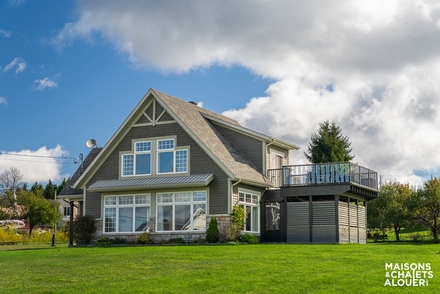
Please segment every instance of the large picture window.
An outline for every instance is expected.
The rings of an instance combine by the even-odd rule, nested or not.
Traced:
[[[245,213],[245,220],[244,231],[255,232],[259,232],[259,195],[251,193],[245,192],[239,192],[239,200],[238,205],[244,209]]]
[[[193,192],[157,193],[157,216],[156,220],[157,231],[191,231],[206,230],[206,218],[207,210],[206,212],[207,192],[205,191],[197,191]]]
[[[130,195],[108,196],[104,196],[104,232],[108,233],[133,232],[138,232],[145,231],[149,228],[150,212],[150,206],[151,198],[150,194],[144,194],[140,195]]]
[[[144,142],[135,142],[134,154],[126,154],[122,155],[122,176],[145,175],[151,174],[151,142],[148,141]]]

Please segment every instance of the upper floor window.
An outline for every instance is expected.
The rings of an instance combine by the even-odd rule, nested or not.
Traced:
[[[174,139],[168,139],[164,140],[157,140],[157,173],[180,173],[188,171],[188,150],[184,149],[180,150],[175,150],[175,145]]]
[[[144,141],[134,141],[133,150],[131,153],[122,154],[121,159],[121,174],[123,177],[144,175],[176,173],[184,173],[188,172],[188,149],[176,148],[176,140],[172,138],[170,139],[164,139]]]
[[[122,155],[122,176],[142,175],[146,175],[151,174],[151,142],[146,141],[144,142],[135,142],[135,149],[133,154],[126,154]]]

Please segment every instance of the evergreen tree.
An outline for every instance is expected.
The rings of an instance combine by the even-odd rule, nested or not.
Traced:
[[[319,129],[317,133],[312,134],[308,149],[308,153],[304,152],[304,154],[308,160],[312,163],[344,162],[350,162],[354,157],[351,153],[352,149],[348,137],[342,135],[342,131],[340,127],[336,126],[335,122],[330,122],[327,120],[319,124]]]
[[[54,199],[55,193],[57,190],[57,185],[52,183],[52,182],[49,178],[49,180],[44,190],[44,197],[47,199]]]
[[[206,241],[209,243],[217,243],[219,240],[219,232],[218,225],[216,217],[212,217],[210,221],[208,229],[206,232]]]

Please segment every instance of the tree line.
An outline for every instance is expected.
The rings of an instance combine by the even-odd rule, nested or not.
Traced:
[[[54,225],[63,218],[59,208],[59,202],[55,200],[55,195],[59,194],[69,180],[64,178],[60,185],[54,184],[50,179],[44,187],[41,183],[35,182],[29,189],[28,184],[22,181],[23,175],[18,168],[13,167],[0,173],[0,220],[15,219],[21,219],[26,220],[29,224],[29,234],[31,235],[35,226],[39,224],[49,224]]]

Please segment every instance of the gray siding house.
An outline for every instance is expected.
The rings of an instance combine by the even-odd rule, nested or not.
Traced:
[[[244,232],[252,233],[267,242],[359,242],[363,243],[366,235],[366,201],[377,196],[377,174],[371,171],[366,183],[365,173],[355,175],[349,163],[328,169],[312,165],[308,167],[289,166],[289,151],[300,149],[295,145],[260,133],[241,126],[237,121],[201,108],[194,103],[181,100],[156,90],[150,89],[103,148],[93,148],[81,167],[77,171],[59,197],[70,202],[80,213],[93,216],[98,222],[98,236],[119,237],[134,239],[141,232],[148,231],[156,242],[167,239],[179,237],[188,241],[204,238],[210,218],[215,216],[221,226],[229,222],[232,208],[236,205],[243,207],[246,213]],[[355,177],[361,177],[363,182],[355,183]]]

